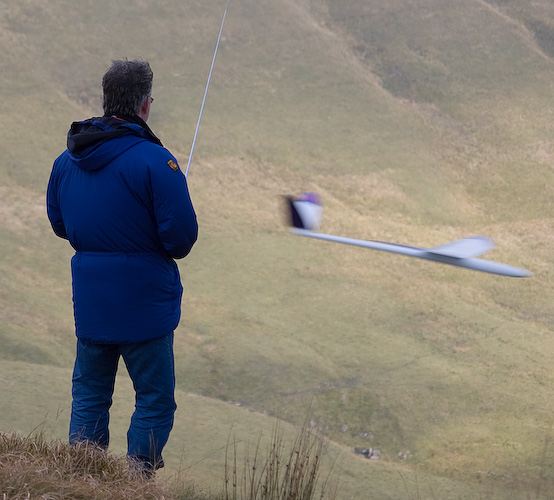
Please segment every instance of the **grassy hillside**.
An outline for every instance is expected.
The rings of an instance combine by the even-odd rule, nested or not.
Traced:
[[[221,450],[232,427],[267,429],[269,414],[299,426],[310,406],[313,423],[326,428],[344,456],[345,499],[371,490],[376,498],[421,498],[538,498],[554,486],[552,435],[552,292],[553,284],[551,193],[554,160],[551,118],[554,34],[547,4],[512,1],[476,2],[323,0],[275,1],[232,0],[188,182],[200,222],[200,238],[190,257],[179,263],[184,283],[183,318],[175,337],[180,407],[168,454],[169,469],[178,470],[183,456],[204,481],[221,471]],[[0,37],[6,53],[0,61],[0,216],[0,327],[1,429],[28,432],[46,419],[61,438],[67,427],[74,342],[69,269],[70,247],[51,233],[44,210],[44,191],[53,159],[63,150],[70,122],[100,113],[101,76],[113,57],[143,57],[151,62],[155,76],[150,124],[182,164],[186,162],[224,6],[198,1],[72,3],[65,0],[0,2]],[[430,247],[476,233],[492,236],[498,245],[489,258],[533,270],[533,278],[514,280],[379,253],[292,237],[286,230],[281,196],[303,190],[319,191],[325,204],[323,232]],[[131,401],[124,377],[113,417],[114,449],[122,449]],[[380,461],[362,461],[351,453],[355,445],[380,449]]]

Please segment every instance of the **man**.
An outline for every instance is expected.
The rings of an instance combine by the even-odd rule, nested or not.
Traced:
[[[102,80],[104,116],[73,123],[68,134],[67,149],[54,162],[47,192],[48,217],[56,235],[69,241],[76,252],[71,262],[77,345],[72,391],[73,397],[69,438],[71,444],[88,440],[107,448],[109,441],[109,415],[119,357],[123,358],[135,389],[135,408],[128,432],[128,456],[148,475],[163,465],[161,452],[169,437],[176,408],[173,345],[173,333],[179,322],[182,291],[179,271],[174,259],[186,257],[197,238],[198,225],[185,178],[174,158],[146,124],[153,100],[151,96],[153,74],[147,61],[117,60],[107,71]]]

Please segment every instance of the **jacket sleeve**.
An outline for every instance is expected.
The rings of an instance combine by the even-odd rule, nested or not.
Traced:
[[[154,211],[158,229],[158,235],[165,249],[172,258],[179,259],[185,257],[190,251],[197,239],[198,231],[197,218],[191,201],[185,176],[179,168],[176,159],[169,155],[165,160],[150,167],[150,174]]]
[[[58,195],[58,183],[59,179],[57,169],[55,163],[51,173],[47,189],[47,214],[52,227],[55,234],[61,238],[68,239],[59,204]]]

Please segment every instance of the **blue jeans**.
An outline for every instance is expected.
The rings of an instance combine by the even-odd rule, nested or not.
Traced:
[[[173,343],[173,333],[164,337],[140,343],[120,344],[96,344],[78,339],[76,360],[74,369],[72,394],[73,398],[69,436],[70,444],[88,440],[107,448],[109,443],[109,410],[111,406],[119,357],[123,358],[135,389],[135,408],[127,435],[128,449],[128,456],[139,462],[147,469],[156,469],[164,466],[161,453],[168,440],[173,424],[176,405],[174,397],[175,385]]]

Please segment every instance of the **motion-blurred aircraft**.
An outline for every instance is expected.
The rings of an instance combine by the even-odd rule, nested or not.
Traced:
[[[290,215],[291,232],[296,235],[389,252],[475,270],[512,277],[527,277],[533,274],[527,270],[489,260],[475,258],[495,248],[495,243],[491,238],[480,236],[475,236],[462,239],[431,248],[422,248],[379,241],[355,239],[316,232],[321,222],[323,208],[319,196],[314,193],[303,193],[299,198],[287,197]]]

